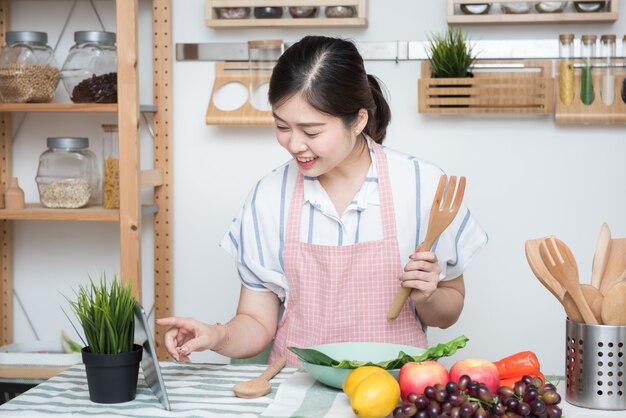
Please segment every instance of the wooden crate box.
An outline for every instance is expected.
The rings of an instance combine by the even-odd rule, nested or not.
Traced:
[[[552,62],[548,60],[499,60],[495,61],[479,61],[473,72],[473,77],[463,78],[431,78],[432,71],[429,61],[423,61],[421,69],[422,78],[418,81],[418,107],[420,113],[458,114],[463,113],[532,113],[545,114],[552,113],[554,108],[554,93],[552,73]]]

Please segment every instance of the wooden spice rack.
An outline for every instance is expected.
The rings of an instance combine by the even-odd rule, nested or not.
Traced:
[[[480,65],[507,66],[516,66],[520,67],[510,70],[487,70],[475,71],[472,78],[433,78],[423,77],[418,82],[418,108],[420,113],[459,114],[464,113],[534,113],[543,114],[552,113],[554,108],[553,93],[552,62],[548,60],[524,60],[520,61],[506,60],[495,60],[493,61],[479,61]],[[421,75],[431,75],[432,71],[430,62],[422,61]]]
[[[555,78],[556,89],[555,123],[621,123],[626,122],[626,105],[622,99],[621,92],[624,80],[626,77],[626,69],[622,68],[614,68],[613,73],[615,77],[614,96],[614,100],[612,105],[608,106],[602,101],[602,68],[592,69],[592,83],[595,96],[593,102],[589,105],[584,105],[580,99],[581,81],[581,68],[574,68],[574,100],[572,104],[567,105],[563,104],[560,98],[561,90],[558,73]]]
[[[206,125],[227,125],[268,126],[273,125],[274,121],[271,111],[265,111],[255,108],[250,101],[250,94],[242,106],[233,110],[223,110],[216,106],[214,98],[216,93],[220,88],[229,83],[239,83],[245,86],[246,90],[253,90],[265,83],[269,83],[271,74],[271,70],[255,69],[253,75],[249,68],[255,63],[247,62],[216,62],[215,67],[216,75],[209,103],[206,114]]]
[[[205,19],[207,27],[218,28],[267,27],[368,27],[367,8],[367,0],[246,0],[205,0]],[[286,10],[281,18],[259,19],[255,18],[251,9],[250,18],[240,19],[219,19],[218,8],[247,7],[264,7],[267,6],[285,7],[294,6],[316,6],[321,7],[316,17],[308,18],[292,18]],[[323,6],[355,6],[357,15],[349,18],[327,18],[324,13]]]
[[[479,15],[470,15],[464,14],[460,9],[460,5],[465,4],[478,4],[482,2],[475,0],[447,0],[447,22],[457,24],[511,23],[545,23],[549,22],[554,23],[574,22],[578,23],[589,22],[610,22],[618,20],[618,12],[619,0],[608,0],[606,5],[601,11],[584,13],[575,11],[572,0],[566,3],[569,3],[563,11],[559,13],[540,13],[535,8],[536,0],[500,0],[496,3],[492,2],[484,2],[491,4],[491,8],[487,14]],[[522,14],[507,14],[503,12],[500,5],[503,3],[530,3],[530,9],[528,13]],[[579,0],[583,2],[590,2],[598,0]]]

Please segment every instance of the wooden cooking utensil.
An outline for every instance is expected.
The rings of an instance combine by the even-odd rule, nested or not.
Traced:
[[[584,323],[584,320],[576,304],[570,294],[566,291],[563,297],[562,303],[566,313],[567,317],[571,320],[577,322]]]
[[[237,383],[233,386],[233,391],[236,396],[242,398],[255,398],[263,396],[267,394],[271,391],[271,384],[269,381],[282,370],[286,363],[286,359],[283,357],[279,357],[267,367],[265,371],[258,377],[254,379]]]
[[[555,279],[545,266],[541,257],[539,247],[544,238],[539,238],[537,239],[527,240],[525,244],[525,252],[528,263],[538,280],[558,299],[560,303],[563,303],[564,295],[566,291],[557,279]]]
[[[626,282],[621,282],[614,285],[604,297],[602,308],[602,320],[605,325],[626,325],[626,307],[624,302],[626,301]]]
[[[598,323],[602,325],[602,316],[601,318],[602,305],[604,297],[600,291],[595,287],[591,285],[585,284],[581,284],[580,287],[585,299]]]
[[[592,265],[591,285],[598,289],[600,288],[601,279],[605,271],[610,251],[611,237],[610,230],[607,223],[603,223],[601,229],[598,239]]]
[[[425,238],[422,244],[422,251],[430,251],[436,240],[441,234],[450,224],[457,214],[462,202],[464,194],[466,182],[466,178],[461,175],[457,188],[457,177],[452,175],[446,189],[446,181],[447,177],[444,173],[440,178],[433,202],[430,212],[429,222]],[[397,292],[388,312],[387,317],[388,320],[395,320],[399,315],[412,290],[412,288],[400,287]]]
[[[626,238],[621,238],[617,239],[611,239],[610,250],[605,271],[600,280],[600,290],[605,297],[608,291],[616,284],[626,279]]]
[[[568,292],[575,302],[586,324],[598,324],[598,323],[585,299],[579,284],[578,275],[578,271],[575,259],[569,248],[560,240],[554,237],[548,237],[541,242],[540,253],[545,265],[548,270],[562,285]]]

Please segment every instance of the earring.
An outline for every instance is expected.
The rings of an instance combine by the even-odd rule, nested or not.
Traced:
[[[359,135],[360,132],[357,130],[355,130],[355,134],[358,135]]]

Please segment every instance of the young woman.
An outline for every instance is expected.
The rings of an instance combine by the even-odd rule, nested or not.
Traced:
[[[242,285],[237,314],[226,324],[206,324],[190,318],[166,318],[157,320],[157,324],[171,327],[165,334],[166,349],[176,360],[187,361],[191,352],[210,349],[233,358],[250,357],[260,352],[273,341],[271,357],[286,356],[289,364],[299,364],[296,356],[288,350],[289,346],[308,347],[317,344],[346,341],[389,342],[426,347],[425,326],[447,327],[456,322],[463,308],[464,296],[463,270],[486,243],[486,235],[464,205],[431,251],[420,251],[419,245],[425,236],[430,208],[441,172],[437,167],[381,146],[392,114],[376,79],[366,73],[362,59],[353,43],[340,39],[309,35],[291,46],[279,59],[271,77],[269,92],[278,143],[291,154],[292,159],[260,180],[254,187],[220,245],[236,260]],[[387,312],[400,285],[412,288],[410,299],[394,322],[386,320]]]

